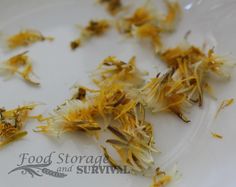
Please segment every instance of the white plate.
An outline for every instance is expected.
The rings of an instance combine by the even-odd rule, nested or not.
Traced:
[[[14,33],[23,28],[31,28],[40,30],[46,35],[52,35],[57,39],[52,44],[47,42],[36,44],[29,48],[31,57],[34,61],[35,71],[40,78],[42,88],[31,88],[18,78],[6,81],[0,80],[0,104],[8,108],[31,102],[42,102],[47,104],[38,108],[35,113],[41,112],[45,115],[71,95],[69,88],[76,82],[86,85],[91,85],[88,75],[102,59],[110,55],[115,55],[124,60],[128,60],[131,56],[136,55],[139,67],[149,71],[156,72],[164,69],[163,64],[157,60],[148,48],[143,49],[135,40],[125,40],[114,31],[110,32],[104,37],[92,40],[86,45],[74,52],[69,49],[69,42],[79,34],[74,25],[79,24],[86,24],[90,19],[99,18],[109,18],[108,14],[92,0],[0,0],[0,32],[8,34]],[[235,105],[224,110],[215,121],[214,117],[217,107],[222,99],[235,97],[236,91],[236,82],[234,74],[231,81],[227,83],[219,81],[215,89],[218,97],[218,101],[207,98],[202,109],[194,108],[189,113],[192,122],[187,126],[173,116],[165,114],[149,118],[155,125],[156,141],[163,153],[155,156],[157,164],[168,171],[176,165],[182,176],[170,186],[177,187],[235,187],[236,183],[236,151],[234,145],[236,141]],[[49,138],[40,134],[36,134],[32,131],[38,123],[32,123],[25,128],[30,132],[27,137],[1,150],[0,155],[0,186],[9,187],[23,186],[28,187],[33,186],[37,187],[42,186],[91,186],[102,187],[106,186],[121,187],[146,187],[150,185],[152,179],[139,176],[134,176],[127,174],[78,174],[75,169],[79,163],[56,163],[61,160],[57,157],[60,153],[78,156],[101,156],[99,149],[87,137],[80,135],[65,136],[57,140]],[[230,54],[236,56],[236,44],[235,40],[236,26],[236,0],[182,0],[181,4],[184,9],[184,15],[177,31],[167,40],[172,44],[178,44],[188,30],[193,31],[189,39],[193,44],[202,45],[205,41],[211,46],[215,46],[218,53],[225,55]],[[18,171],[8,174],[8,172],[17,167],[21,160],[22,154],[27,153],[27,157],[32,156],[46,156],[52,152],[52,163],[48,168],[56,171],[60,167],[72,167],[72,171],[66,172],[67,176],[63,178],[58,178],[45,175],[32,177],[27,173],[22,173]],[[224,140],[218,140],[211,137],[211,131],[220,133],[224,136]],[[2,51],[0,55],[1,61],[18,52],[6,53]],[[133,0],[124,2],[137,5],[142,2]],[[25,159],[23,165],[26,165],[29,160]],[[82,165],[90,165],[83,162]]]

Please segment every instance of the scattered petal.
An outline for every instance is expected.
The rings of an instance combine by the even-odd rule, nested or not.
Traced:
[[[219,134],[211,132],[212,137],[218,139],[223,139],[223,136]]]
[[[120,12],[123,8],[122,1],[120,0],[99,0],[97,1],[101,4],[104,4],[105,5],[107,10],[110,14],[114,16],[115,15]]]
[[[41,42],[46,40],[50,41],[54,40],[53,37],[46,37],[40,33],[41,32],[35,30],[31,30],[27,29],[28,30],[23,30],[16,34],[11,36],[7,39],[7,44],[9,49],[15,49],[21,47],[27,47],[37,42]]]
[[[17,74],[23,78],[26,82],[39,87],[40,83],[36,81],[31,78],[33,73],[33,67],[30,59],[27,54],[28,53],[27,51],[22,53],[21,53],[12,57],[4,62],[0,64],[0,74],[1,74],[7,77],[10,77],[16,74]]]
[[[216,113],[215,117],[217,117],[220,112],[227,107],[232,105],[234,103],[234,99],[232,97],[231,99],[227,99],[222,101]]]
[[[110,23],[106,20],[100,20],[94,21],[96,20],[91,20],[88,25],[84,28],[82,28],[81,32],[80,37],[76,39],[70,43],[71,49],[74,50],[79,47],[86,42],[92,38],[96,36],[97,37],[103,35],[107,32],[110,27]]]

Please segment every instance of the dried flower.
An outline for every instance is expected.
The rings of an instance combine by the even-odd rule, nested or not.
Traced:
[[[147,124],[139,125],[136,127],[131,128],[130,126],[129,130],[127,130],[123,129],[123,127],[117,128],[110,126],[107,128],[118,138],[114,139],[108,139],[106,142],[112,145],[118,153],[123,164],[126,165],[132,169],[132,170],[140,172],[152,168],[154,161],[152,155],[153,152],[158,152],[158,150],[154,148],[153,143],[153,137],[146,132],[147,126],[145,126],[149,123],[145,123]],[[122,124],[127,126],[130,124]]]
[[[160,35],[161,31],[162,32],[160,28],[160,27],[157,26],[153,24],[145,24],[141,26],[136,28],[134,32],[135,32],[135,35],[139,38],[144,39],[146,38],[150,40],[154,48],[156,53],[158,53],[162,47],[162,43]]]
[[[97,36],[101,36],[101,35],[105,34],[110,27],[110,25],[108,21],[106,20],[96,20],[98,21],[91,20],[87,26],[81,30],[81,32],[80,37],[71,42],[71,44],[70,45],[72,50],[74,50],[79,47],[84,43],[93,37]]]
[[[28,51],[21,53],[12,57],[1,64],[0,65],[0,74],[11,77],[12,76],[16,74],[17,74],[22,77],[25,81],[29,83],[37,86],[41,84],[37,82],[32,79],[31,77],[33,73],[33,69],[32,64],[30,59],[27,55]]]
[[[171,182],[172,178],[171,176],[167,175],[164,175],[160,176],[154,176],[153,179],[153,184],[149,187],[164,187]]]
[[[178,2],[170,2],[169,0],[165,0],[164,3],[166,4],[167,10],[167,14],[162,16],[163,17],[158,18],[159,22],[159,26],[163,31],[168,32],[175,30],[176,27],[179,20],[180,20],[181,14],[182,13],[181,8]]]
[[[154,161],[153,154],[159,150],[155,148],[155,141],[153,133],[153,126],[146,119],[145,110],[150,108],[153,112],[164,111],[169,111],[175,114],[185,122],[191,121],[185,115],[185,108],[195,103],[202,104],[203,89],[210,89],[206,79],[206,74],[210,72],[220,75],[222,64],[219,57],[216,58],[215,54],[211,50],[206,54],[201,50],[193,46],[189,46],[185,48],[178,47],[173,49],[169,49],[160,54],[161,58],[169,65],[169,70],[163,75],[159,74],[145,84],[144,75],[136,66],[136,62],[134,57],[130,59],[128,63],[123,62],[115,57],[110,56],[103,60],[98,67],[93,80],[98,89],[92,89],[81,86],[75,86],[76,91],[72,98],[56,109],[47,121],[47,125],[38,127],[40,132],[59,135],[66,132],[82,131],[97,137],[101,129],[108,130],[114,136],[105,140],[107,144],[101,146],[105,156],[113,167],[120,169],[122,165],[128,166],[133,171],[141,172],[153,169]],[[171,181],[171,177],[162,172],[158,171],[154,181],[153,187],[163,186]],[[108,153],[107,146],[110,145],[117,153],[120,158],[116,160]]]
[[[138,27],[148,23],[152,22],[155,17],[152,13],[148,8],[149,7],[143,7],[137,8],[133,14],[129,17],[124,18],[118,21],[117,24],[118,29],[121,33],[132,34],[132,31],[133,27]]]
[[[127,87],[137,87],[141,86],[144,82],[143,76],[147,74],[145,72],[141,72],[136,66],[136,58],[134,57],[131,58],[128,63],[126,63],[116,58],[117,57],[110,56],[103,60],[103,62],[98,66],[98,70],[96,74],[95,75],[94,82],[100,87],[105,84],[108,85],[119,83],[121,83]],[[98,77],[95,76],[98,74]]]
[[[31,116],[29,115],[31,111],[35,108],[36,105],[24,105],[26,106],[21,106],[15,109],[9,110],[4,109],[0,109],[0,147],[17,140],[18,139],[22,138],[23,136],[27,135],[27,132],[23,130],[22,130],[25,125],[26,121],[30,119],[37,119],[38,121],[42,120],[42,116],[41,115],[35,116]]]
[[[38,31],[34,30],[30,30],[26,29],[28,30],[23,30],[19,32],[19,33],[9,37],[7,40],[7,45],[9,49],[15,49],[21,47],[26,47],[33,44],[37,42],[48,40],[48,41],[52,41],[53,39],[53,37],[46,37],[42,35],[43,34]]]
[[[170,111],[177,115],[179,117],[185,122],[189,122],[189,120],[183,113],[184,108],[190,104],[187,98],[186,89],[186,88],[183,81],[181,80],[175,80],[173,77],[174,71],[175,73],[174,69],[161,76],[159,74],[144,86],[140,91],[140,102],[144,104],[144,106],[148,107],[148,108],[152,109],[153,112],[164,111]]]
[[[64,133],[69,132],[79,131],[86,132],[92,135],[98,135],[95,133],[101,129],[98,124],[95,120],[93,116],[95,111],[93,107],[90,103],[86,102],[82,102],[78,100],[71,100],[69,101],[68,101],[64,104],[58,107],[50,117],[46,120],[47,124],[48,125],[38,126],[38,131],[36,132],[40,132],[57,135],[58,136]]]
[[[107,10],[110,14],[114,16],[115,15],[121,11],[123,7],[121,0],[98,0],[98,2],[105,5]]]
[[[210,49],[206,54],[200,49],[194,46],[187,45],[186,46],[173,48],[174,49],[169,49],[164,52],[160,54],[161,58],[169,67],[174,68],[175,72],[174,76],[175,80],[181,80],[185,86],[188,100],[199,104],[199,106],[202,106],[203,100],[203,95],[204,91],[211,92],[208,94],[212,95],[212,89],[208,82],[208,77],[212,75],[212,74],[224,79],[227,78],[227,80],[230,76],[226,71],[226,60],[219,56],[215,54],[213,49]]]
[[[126,92],[124,91],[122,86],[118,84],[113,84],[112,86],[108,85],[101,88],[99,93],[98,95],[94,97],[94,105],[96,106],[97,110],[97,111],[103,118],[107,118],[107,116],[113,116],[113,118],[115,118],[120,115],[127,112],[131,108],[136,105],[136,102],[127,96]]]
[[[127,34],[132,37],[136,37],[140,39],[149,39],[153,45],[155,52],[155,53],[159,53],[162,49],[163,46],[162,41],[162,35],[175,29],[179,19],[181,12],[181,10],[180,5],[176,2],[170,2],[166,0],[165,3],[167,7],[167,14],[165,15],[160,15],[156,14],[157,10],[152,10],[154,9],[149,7],[151,6],[143,6],[136,9],[134,13],[130,16],[122,18],[123,19],[118,20],[117,25],[118,31],[121,33]]]
[[[83,131],[92,135],[97,135],[97,132],[101,129],[101,125],[113,124],[115,125],[108,125],[108,128],[117,138],[107,140],[106,142],[112,145],[118,152],[123,165],[127,165],[132,169],[136,171],[142,171],[151,167],[153,163],[152,153],[157,151],[154,147],[154,141],[152,125],[145,120],[145,110],[142,104],[131,98],[125,88],[128,81],[131,86],[134,79],[131,75],[138,71],[134,67],[134,57],[129,64],[122,62],[113,57],[106,58],[100,66],[109,66],[108,70],[102,69],[100,76],[109,82],[98,85],[100,90],[94,90],[81,86],[77,87],[77,91],[73,98],[62,105],[57,109],[55,111],[47,121],[47,125],[42,126],[38,126],[39,132],[54,134],[59,135],[65,132]],[[121,168],[108,152],[106,148],[103,146],[103,151],[105,156],[114,167]],[[99,124],[103,118],[103,124]],[[107,80],[114,81],[113,83],[108,83],[110,82]],[[120,148],[120,144],[124,145]]]
[[[154,146],[155,142],[154,141],[152,125],[145,120],[145,110],[143,106],[139,102],[139,104],[134,105],[124,112],[121,110],[117,109],[118,114],[117,114],[113,125],[107,126],[110,131],[116,138],[112,139],[108,139],[106,142],[112,145],[112,146],[117,152],[123,164],[135,171],[141,172],[152,168],[154,161],[152,156],[154,152],[159,152]],[[127,107],[122,106],[125,108]]]

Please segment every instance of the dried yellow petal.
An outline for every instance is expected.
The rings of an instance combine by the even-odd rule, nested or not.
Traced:
[[[215,117],[217,117],[220,112],[221,111],[225,108],[233,104],[234,103],[234,99],[232,97],[231,99],[227,99],[222,101],[216,113]]]
[[[165,176],[162,176],[157,179],[156,175],[153,179],[153,184],[149,187],[164,187],[171,182],[172,178],[172,177],[168,175],[163,175]]]
[[[21,53],[12,57],[1,64],[0,65],[0,74],[11,77],[12,76],[16,74],[20,75],[26,82],[34,85],[39,86],[40,84],[32,79],[33,69],[31,61],[27,54],[28,53],[27,51],[22,53]]]
[[[219,134],[211,132],[212,137],[218,139],[223,139],[223,136]]]
[[[46,37],[42,35],[43,34],[38,31],[34,30],[23,30],[18,33],[14,35],[9,37],[7,40],[7,44],[10,49],[13,49],[21,47],[26,47],[33,44],[37,42],[48,40],[48,41],[52,41],[54,39],[51,37]]]

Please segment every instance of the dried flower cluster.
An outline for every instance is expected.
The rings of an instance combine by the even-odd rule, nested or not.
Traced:
[[[227,72],[227,64],[226,59],[219,56],[211,49],[206,53],[202,50],[194,46],[187,45],[185,46],[179,46],[175,48],[167,50],[160,54],[161,59],[169,66],[170,70],[163,75],[157,74],[157,76],[152,79],[137,92],[138,97],[140,102],[145,106],[150,109],[154,112],[161,111],[170,111],[174,113],[179,117],[185,122],[191,121],[184,115],[184,111],[187,107],[192,105],[196,103],[201,107],[203,103],[204,91],[213,96],[213,90],[209,83],[209,78],[213,75],[217,76],[223,79],[231,77]]]
[[[227,70],[227,60],[215,53],[214,48],[206,51],[190,44],[181,45],[174,48],[164,49],[162,35],[174,31],[181,15],[181,9],[178,2],[164,1],[167,10],[165,14],[159,14],[147,5],[136,9],[132,15],[117,20],[117,27],[120,33],[141,39],[146,39],[150,40],[155,52],[168,67],[166,74],[159,73],[154,77],[148,80],[144,79],[147,74],[136,67],[136,57],[132,57],[127,63],[111,55],[104,59],[93,74],[92,80],[97,88],[93,89],[82,86],[76,86],[73,96],[55,109],[53,113],[47,118],[40,116],[30,116],[29,114],[37,105],[27,105],[11,110],[0,109],[0,146],[3,146],[26,135],[26,131],[22,130],[27,120],[32,118],[44,123],[36,128],[38,132],[59,136],[68,132],[82,132],[99,139],[103,131],[107,131],[110,135],[101,146],[104,155],[113,167],[121,170],[123,166],[127,166],[134,172],[143,172],[154,168],[153,154],[159,152],[155,145],[153,125],[146,120],[146,111],[159,112],[165,111],[173,113],[186,123],[191,121],[185,114],[186,109],[195,104],[202,107],[204,99],[204,93],[214,96],[212,88],[208,79],[214,76],[228,80],[230,76]],[[12,57],[0,64],[0,74],[10,77],[18,73],[25,81],[34,85],[40,84],[32,79],[33,71],[32,64],[26,51]],[[92,38],[104,35],[110,29],[111,25],[106,19],[101,20],[91,20],[81,31],[80,37],[70,43],[70,48],[74,50],[82,45]],[[7,45],[9,49],[15,49],[21,47],[26,47],[34,43],[47,40],[52,41],[53,37],[45,37],[40,32],[31,30],[24,30],[19,33],[8,38]],[[104,5],[111,15],[116,15],[123,7],[121,0],[99,0],[98,2]],[[154,178],[151,187],[163,187],[173,179],[158,169]],[[233,98],[222,102],[216,115],[223,109],[233,103]],[[109,153],[111,149],[117,153],[119,160]],[[222,135],[211,133],[214,138],[222,139]]]
[[[159,152],[154,147],[154,141],[152,125],[145,120],[145,108],[128,94],[126,90],[136,83],[140,84],[139,81],[142,80],[142,76],[135,64],[135,58],[133,58],[127,63],[121,61],[114,57],[108,57],[98,67],[98,77],[100,81],[96,81],[98,89],[94,90],[83,87],[79,87],[77,93],[69,100],[64,104],[57,108],[54,113],[49,119],[46,126],[42,126],[38,127],[40,132],[59,135],[65,132],[72,131],[82,131],[97,137],[100,130],[104,128],[111,132],[114,137],[106,140],[118,153],[123,164],[128,166],[135,171],[142,171],[151,167],[153,164],[152,152]],[[109,153],[107,149],[103,147],[104,154],[113,165],[117,165],[116,162]],[[98,122],[102,119],[103,123]]]
[[[106,140],[106,143],[115,149],[120,158],[118,162],[109,153],[107,146],[102,145],[104,154],[111,164],[117,168],[121,167],[118,163],[125,165],[135,171],[141,172],[152,168],[154,162],[152,154],[159,151],[154,147],[155,142],[152,125],[146,120],[145,111],[150,108],[153,112],[165,111],[169,111],[175,114],[185,122],[191,121],[184,114],[185,108],[196,103],[200,106],[203,104],[203,91],[209,87],[207,77],[208,73],[213,73],[217,75],[226,77],[228,75],[223,71],[225,60],[215,54],[213,50],[209,50],[207,54],[195,46],[188,46],[169,49],[161,54],[163,61],[167,63],[170,68],[164,75],[159,74],[147,82],[145,79],[145,72],[140,71],[137,67],[135,57],[131,58],[127,63],[118,59],[113,56],[108,57],[101,62],[93,76],[93,81],[96,85],[98,89],[90,89],[82,86],[78,87],[76,92],[71,99],[67,101],[62,105],[58,107],[49,119],[47,125],[38,127],[40,132],[59,135],[65,132],[72,131],[82,131],[98,138],[101,130],[104,129],[111,133],[114,137]]]

